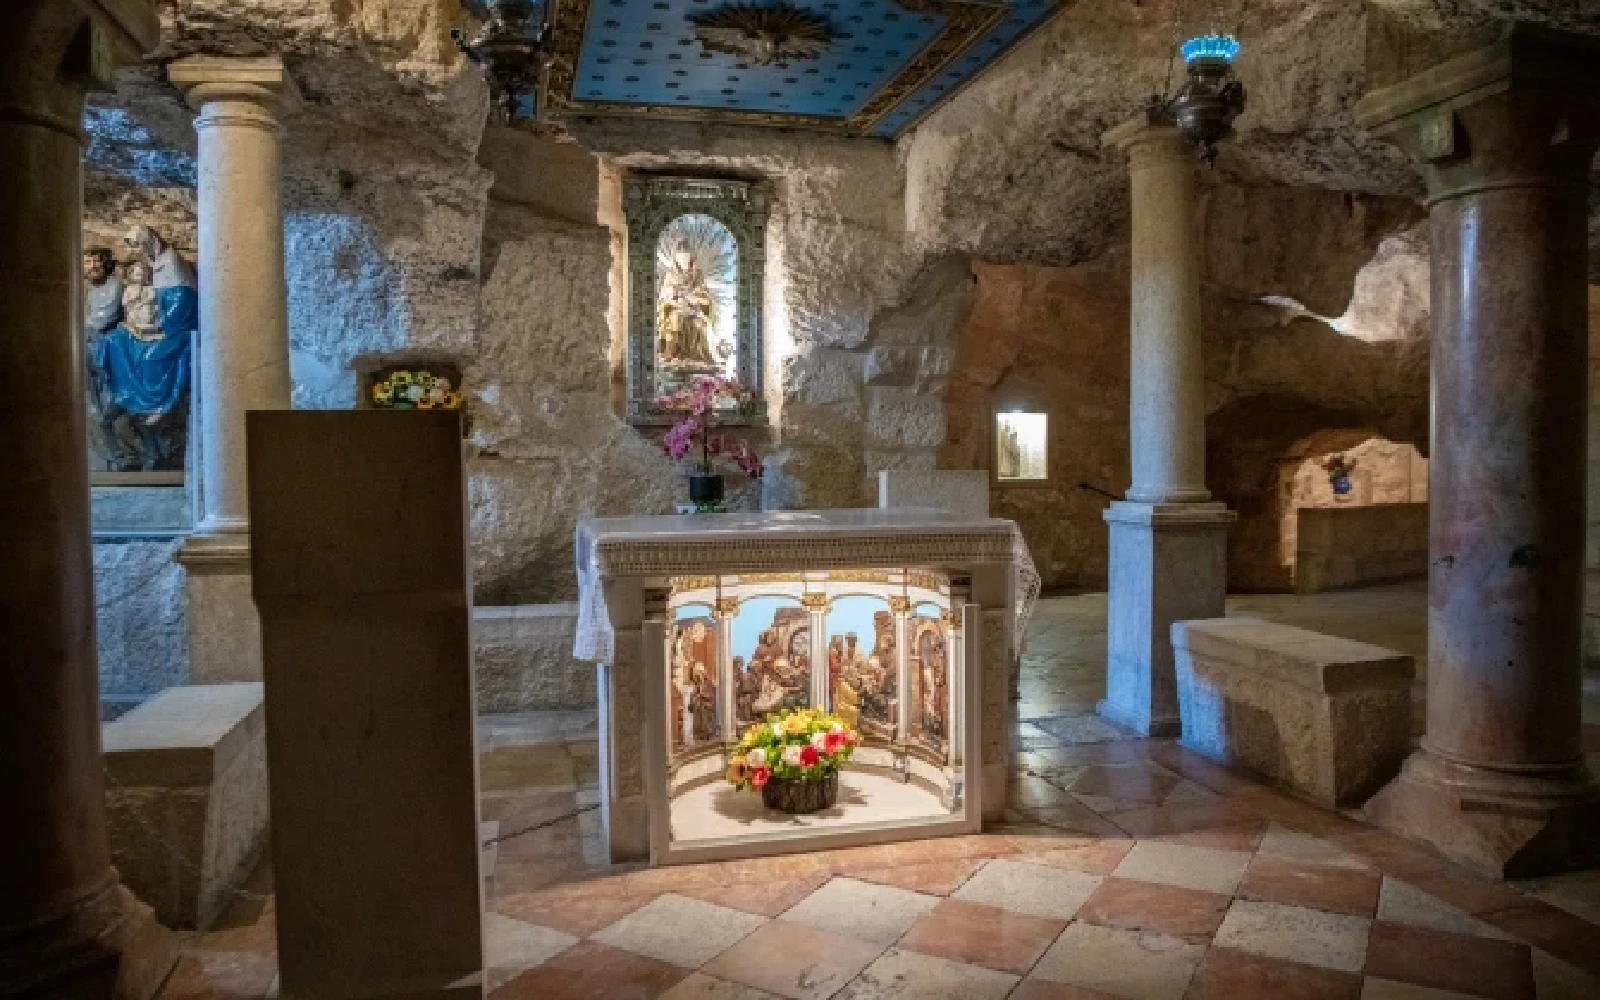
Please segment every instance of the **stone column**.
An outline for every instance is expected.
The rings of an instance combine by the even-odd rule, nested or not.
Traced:
[[[888,600],[894,619],[894,627],[896,662],[896,741],[903,746],[909,741],[911,731],[913,680],[911,672],[909,641],[909,619],[911,607],[909,599],[903,596],[891,596]]]
[[[1130,423],[1132,482],[1125,501],[1114,502],[1104,515],[1110,527],[1110,556],[1107,697],[1097,708],[1103,716],[1150,736],[1172,736],[1180,732],[1170,629],[1172,621],[1223,616],[1226,579],[1226,528],[1234,517],[1222,504],[1212,503],[1205,485],[1205,416],[1200,289],[1201,261],[1196,244],[1195,153],[1176,128],[1141,117],[1107,132],[1104,144],[1124,151],[1130,160],[1132,230]]]
[[[1495,42],[1365,98],[1357,111],[1363,126],[1394,141],[1420,162],[1427,185],[1432,251],[1434,432],[1431,452],[1429,646],[1426,736],[1397,779],[1369,803],[1369,815],[1394,831],[1429,842],[1452,859],[1499,876],[1529,875],[1560,866],[1593,845],[1600,812],[1585,764],[1580,730],[1586,429],[1586,178],[1600,135],[1600,41],[1518,25]]]
[[[832,696],[828,666],[826,620],[829,602],[825,593],[803,594],[802,603],[809,611],[809,625],[811,665],[811,699],[813,706],[832,709]]]
[[[187,569],[189,641],[192,680],[199,684],[261,678],[260,630],[250,596],[249,533],[245,459],[245,412],[291,407],[278,113],[280,96],[289,85],[280,59],[192,56],[168,65],[169,80],[183,88],[197,112],[200,330],[195,367],[195,529],[177,556]]]
[[[732,635],[733,624],[738,612],[740,602],[738,598],[718,598],[714,608],[717,628],[719,712],[721,717],[722,738],[725,745],[737,744],[742,734],[739,729],[736,705],[736,687],[739,679],[733,668]]]
[[[8,819],[0,824],[0,996],[143,998],[154,994],[175,960],[175,942],[120,884],[111,862],[104,808],[88,487],[81,273],[82,114],[88,86],[109,84],[109,71],[135,61],[159,40],[154,7],[128,0],[25,0],[0,7],[0,261],[6,284],[0,330],[15,377],[0,411],[0,435],[8,443],[7,472],[0,480],[0,778]]]

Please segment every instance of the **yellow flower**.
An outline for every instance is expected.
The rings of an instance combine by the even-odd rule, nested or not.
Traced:
[[[447,400],[445,404],[445,408],[454,410],[462,407],[462,397],[460,393],[452,391],[447,394]]]
[[[380,404],[386,404],[392,401],[393,393],[393,386],[387,381],[380,381],[372,386],[372,393],[374,401]]]
[[[804,719],[797,715],[792,715],[784,721],[783,726],[785,733],[791,735],[796,735],[804,733],[808,727],[808,723]]]
[[[437,407],[430,396],[422,396],[416,402],[416,407],[420,410],[430,410]]]
[[[413,384],[414,379],[411,372],[404,370],[397,370],[392,372],[389,378],[390,383],[396,387],[407,387]]]
[[[743,785],[748,778],[748,769],[745,757],[736,755],[731,761],[727,773],[727,780],[734,785]]]
[[[416,384],[429,389],[433,384],[435,380],[434,376],[429,372],[425,370],[420,370],[414,376]]]

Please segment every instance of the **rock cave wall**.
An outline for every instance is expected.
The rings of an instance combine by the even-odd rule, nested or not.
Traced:
[[[734,176],[771,183],[777,206],[768,234],[767,389],[774,426],[751,436],[768,457],[768,478],[737,491],[736,506],[782,508],[870,505],[881,468],[982,467],[993,404],[1041,398],[1068,435],[1054,446],[1052,488],[998,491],[994,509],[1022,523],[1052,586],[1104,586],[1104,501],[1076,482],[1121,493],[1126,481],[1126,166],[1099,146],[1103,131],[1127,118],[1167,71],[1174,0],[1076,2],[898,144],[644,122],[569,122],[567,130],[484,129],[485,89],[447,37],[466,17],[455,0],[366,0],[356,5],[274,0],[166,0],[163,49],[90,110],[89,231],[113,236],[138,217],[174,234],[192,226],[192,118],[159,66],[185,54],[282,55],[297,86],[285,119],[285,199],[295,406],[356,406],[364,374],[388,362],[448,362],[463,370],[469,413],[473,558],[479,604],[511,605],[572,600],[571,533],[579,517],[670,510],[683,485],[652,439],[619,420],[624,333],[619,175],[632,170]],[[1426,440],[1426,248],[1416,224],[1417,176],[1399,152],[1355,128],[1350,109],[1366,89],[1480,36],[1486,2],[1365,4],[1247,0],[1240,6],[1251,104],[1208,187],[1205,221],[1209,431],[1214,490],[1246,517],[1230,557],[1248,567],[1260,545],[1248,517],[1268,521],[1262,472],[1299,438],[1325,427],[1372,427],[1397,442]],[[182,633],[171,600],[154,591],[139,615]],[[126,560],[105,553],[107,586]],[[178,655],[155,642],[128,655]]]
[[[1241,517],[1230,537],[1230,585],[1253,589],[1283,588],[1272,572],[1280,545],[1276,466],[1292,443],[1319,429],[1378,426],[1396,440],[1427,443],[1427,301],[1409,293],[1419,281],[1426,289],[1427,259],[1417,227],[1419,211],[1409,199],[1353,195],[1304,187],[1250,186],[1216,180],[1201,199],[1198,238],[1206,253],[1202,305],[1206,332],[1209,487]],[[1031,264],[979,264],[977,306],[964,330],[949,393],[950,433],[939,459],[946,468],[989,468],[993,412],[1014,407],[1048,412],[1051,425],[1049,484],[995,485],[992,509],[1022,525],[1048,588],[1101,589],[1105,586],[1108,535],[1101,517],[1109,493],[1120,497],[1129,486],[1128,446],[1129,278],[1126,250],[1120,247],[1088,262],[1062,268]],[[1327,320],[1301,304],[1309,302],[1335,315]]]

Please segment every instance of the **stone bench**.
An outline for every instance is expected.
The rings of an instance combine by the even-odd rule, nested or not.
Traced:
[[[172,928],[206,929],[220,916],[261,857],[267,841],[268,800],[263,689],[261,682],[172,687],[102,728],[108,821],[114,862],[128,888],[153,907],[163,923]]]
[[[1172,632],[1184,745],[1211,757],[1241,766],[1330,807],[1363,801],[1395,775],[1410,749],[1411,689],[1415,666],[1410,656],[1387,649],[1244,616],[1173,623]]]

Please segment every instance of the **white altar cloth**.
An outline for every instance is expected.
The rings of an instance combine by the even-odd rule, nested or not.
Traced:
[[[573,656],[580,660],[609,664],[614,658],[614,635],[606,608],[602,579],[609,576],[628,576],[781,571],[795,567],[786,563],[816,540],[857,542],[837,568],[923,568],[927,559],[945,556],[938,546],[919,544],[919,540],[960,529],[969,538],[987,536],[997,560],[1013,564],[1015,613],[1012,648],[1020,657],[1029,620],[1040,592],[1040,580],[1024,538],[1014,522],[921,508],[863,508],[704,515],[642,516],[585,520],[577,526],[574,549],[579,589],[579,611]]]

